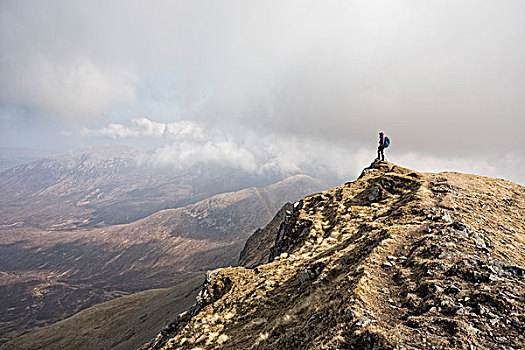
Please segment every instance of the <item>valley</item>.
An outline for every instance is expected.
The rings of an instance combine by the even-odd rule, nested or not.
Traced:
[[[31,183],[29,170],[45,166],[30,163],[2,174],[2,187],[9,187],[11,197],[4,193],[2,197],[3,203],[18,201],[18,206],[10,205],[7,213],[2,211],[3,222],[0,226],[0,293],[4,296],[1,301],[0,341],[4,342],[30,330],[57,322],[91,306],[123,296],[150,289],[171,287],[202,275],[206,270],[235,264],[247,238],[258,228],[264,226],[285,203],[322,189],[326,185],[308,176],[298,175],[261,187],[252,187],[210,195],[217,191],[241,185],[223,174],[225,184],[212,186],[213,181],[219,182],[220,171],[215,174],[207,185],[204,173],[199,186],[183,185],[193,189],[190,193],[200,193],[186,198],[180,191],[169,192],[164,187],[166,202],[154,205],[161,207],[171,204],[178,207],[158,210],[147,203],[154,203],[156,197],[141,197],[146,191],[131,191],[136,195],[129,201],[136,204],[136,213],[126,217],[129,207],[128,198],[132,194],[122,192],[126,181],[131,182],[135,175],[122,182],[107,201],[78,205],[70,202],[100,187],[101,178],[108,179],[100,172],[85,170],[92,175],[82,182],[74,177],[66,181],[64,175],[67,171],[61,170],[62,177],[44,176],[47,182]],[[124,161],[117,156],[122,149],[112,150],[111,157],[118,159],[104,164],[113,164],[107,172],[117,179],[133,171],[119,167]],[[103,217],[113,212],[121,213],[115,224]],[[24,181],[15,182],[15,171],[22,172]],[[101,156],[97,148],[96,157],[107,157],[107,148]],[[131,186],[136,189],[147,185],[139,182]],[[181,205],[203,196],[209,196],[193,203]],[[105,162],[99,161],[94,164],[95,169]],[[83,161],[94,155],[88,152]],[[45,165],[45,159],[36,163]],[[124,159],[129,155],[125,148]],[[108,206],[110,211],[99,209]],[[36,177],[42,177],[38,169]]]

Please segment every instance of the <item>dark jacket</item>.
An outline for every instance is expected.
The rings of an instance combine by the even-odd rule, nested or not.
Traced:
[[[384,136],[383,132],[380,132],[379,135],[379,147],[384,148]]]

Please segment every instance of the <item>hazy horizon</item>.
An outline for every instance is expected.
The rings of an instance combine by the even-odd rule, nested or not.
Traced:
[[[70,1],[4,1],[0,3],[0,147],[19,147],[60,152],[96,144],[130,145],[154,152],[155,159],[162,164],[190,165],[200,161],[224,163],[248,172],[267,167],[288,174],[302,172],[322,178],[351,179],[376,156],[377,132],[384,131],[393,141],[386,153],[388,161],[422,171],[459,171],[503,178],[525,184],[525,157],[522,134],[525,129],[525,22],[523,1],[381,1],[326,2],[300,1],[275,2],[211,1],[92,2]]]

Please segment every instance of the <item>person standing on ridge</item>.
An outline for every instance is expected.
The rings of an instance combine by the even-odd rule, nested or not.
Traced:
[[[384,149],[388,147],[390,143],[390,141],[389,137],[386,136],[385,137],[383,132],[379,132],[379,139],[378,154],[377,159],[380,160],[384,161]]]

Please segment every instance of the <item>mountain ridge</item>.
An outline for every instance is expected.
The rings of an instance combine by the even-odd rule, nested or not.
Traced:
[[[214,164],[199,164],[187,169],[176,169],[156,164],[149,153],[135,148],[123,146],[98,146],[79,149],[63,154],[53,155],[8,169],[0,173],[0,206],[4,209],[0,213],[0,225],[29,226],[47,230],[68,230],[80,227],[98,227],[131,222],[163,209],[183,207],[217,194],[235,191],[254,186],[264,187],[283,179],[280,175],[268,173],[262,174],[254,174],[230,167]]]
[[[376,160],[356,181],[305,198],[282,210],[266,228],[257,231],[258,239],[268,243],[265,247],[247,242],[239,262],[250,267],[231,267],[209,272],[195,305],[176,319],[141,349],[322,349],[329,348],[352,349],[418,349],[422,347],[440,349],[520,349],[525,345],[523,333],[525,321],[525,286],[524,187],[504,180],[450,172],[436,174],[419,172]],[[270,253],[261,255],[262,249]]]

